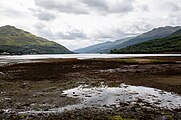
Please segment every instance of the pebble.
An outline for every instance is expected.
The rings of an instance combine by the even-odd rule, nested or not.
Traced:
[[[66,97],[66,95],[65,94],[61,94],[60,97]]]

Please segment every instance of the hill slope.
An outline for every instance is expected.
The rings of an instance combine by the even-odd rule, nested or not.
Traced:
[[[111,50],[125,48],[132,45],[140,43],[154,39],[163,38],[170,35],[180,29],[181,29],[181,26],[174,27],[168,26],[164,27],[155,28],[152,30],[142,34],[134,38],[129,38],[118,40],[114,42],[107,42],[98,44],[84,48],[76,50],[75,51],[75,52],[82,53],[110,53]]]
[[[35,36],[30,33],[20,29],[18,29],[12,26],[7,25],[7,26],[0,27],[0,54],[8,53],[11,54],[43,54],[68,53],[72,53],[68,49],[63,46],[59,44],[40,37]]]
[[[110,49],[114,48],[118,45],[122,43],[131,39],[133,38],[129,37],[127,38],[126,38],[114,41],[114,42],[109,41],[107,42],[96,44],[88,47],[75,50],[74,52],[81,53],[109,53],[110,51]]]
[[[181,53],[181,30],[179,30],[169,36],[164,38],[156,39],[145,42],[130,46],[129,47],[118,50],[112,50],[111,53],[129,54],[148,53],[148,54],[155,53]]]
[[[119,49],[124,48],[125,48],[132,45],[140,43],[151,40],[161,38],[163,38],[170,35],[175,32],[181,29],[181,26],[174,27],[168,26],[164,27],[155,28],[152,30],[148,32],[142,34],[138,36],[131,40],[121,43],[119,46]],[[116,48],[113,49],[118,49],[118,47]]]

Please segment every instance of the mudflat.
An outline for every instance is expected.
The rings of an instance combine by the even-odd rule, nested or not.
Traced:
[[[112,105],[107,106],[107,105],[78,108],[69,110],[66,106],[76,105],[82,102],[75,94],[73,98],[62,93],[66,90],[75,88],[81,85],[87,85],[93,87],[98,87],[103,84],[110,87],[118,87],[122,84],[136,86],[142,86],[162,90],[165,92],[170,92],[180,97],[181,93],[181,57],[142,57],[140,58],[133,58],[87,59],[83,60],[75,59],[54,59],[32,60],[31,62],[25,63],[7,64],[0,66],[0,118],[3,119],[108,119],[112,120],[137,119],[151,119],[160,120],[173,119],[177,120],[181,119],[181,107],[171,109],[159,107],[148,103],[138,98],[136,102],[126,102],[118,101],[120,106]],[[64,109],[51,112],[50,110],[56,108],[66,108]],[[171,104],[172,104],[172,101],[167,101]]]

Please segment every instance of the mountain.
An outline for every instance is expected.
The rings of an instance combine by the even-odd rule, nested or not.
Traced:
[[[181,36],[181,29],[177,31],[170,35],[170,37],[174,37]]]
[[[140,43],[154,39],[163,38],[170,35],[180,29],[181,29],[181,26],[174,27],[168,26],[164,27],[155,28],[152,30],[142,34],[134,38],[129,38],[118,40],[114,42],[107,42],[98,44],[84,48],[76,50],[75,51],[75,52],[82,53],[110,53],[111,50],[125,48],[132,45]]]
[[[138,36],[131,40],[124,42],[119,45],[119,48],[119,49],[128,47],[129,46],[140,43],[151,40],[161,38],[163,38],[170,35],[175,32],[181,29],[181,26],[174,27],[168,26],[164,27],[155,28],[152,30],[148,32],[142,34]],[[118,48],[114,48],[114,49],[118,49]]]
[[[129,47],[118,50],[112,50],[111,53],[129,54],[141,54],[139,53],[146,54],[150,54],[167,53],[181,53],[181,30],[179,30],[170,35],[164,38],[156,39],[145,42],[130,46]]]
[[[74,52],[79,53],[109,53],[110,51],[110,49],[114,48],[120,44],[133,38],[134,37],[130,37],[126,38],[114,41],[114,42],[109,41],[102,43],[96,44],[88,47],[75,50]]]
[[[19,29],[18,29],[13,26],[11,26],[7,25],[7,26],[0,27],[0,54],[48,54],[72,53],[72,52],[68,50],[68,49],[61,45],[52,41],[50,41],[46,39],[39,37],[36,36],[26,31]]]

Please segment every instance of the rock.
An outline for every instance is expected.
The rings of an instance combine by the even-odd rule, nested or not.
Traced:
[[[181,112],[181,109],[174,109],[174,111]]]
[[[76,96],[80,96],[78,95],[74,94],[76,95],[72,95],[76,97]]]
[[[46,108],[45,107],[44,111],[48,111],[50,109]]]
[[[39,113],[36,115],[40,116],[43,116],[43,113]]]
[[[3,114],[5,111],[4,110],[0,110],[0,114]]]
[[[30,103],[26,103],[22,106],[26,106],[26,107],[30,106]]]
[[[93,97],[90,95],[85,95],[85,97]]]
[[[66,97],[68,95],[64,94],[61,94],[60,97]]]

